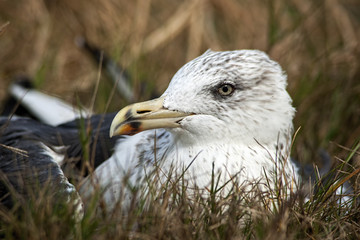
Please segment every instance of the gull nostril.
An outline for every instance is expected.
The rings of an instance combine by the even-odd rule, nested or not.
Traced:
[[[147,113],[152,111],[148,110],[137,110],[137,112],[136,110],[137,114],[142,114]]]

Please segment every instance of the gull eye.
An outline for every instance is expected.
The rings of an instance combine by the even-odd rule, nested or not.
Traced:
[[[225,84],[221,85],[218,89],[218,93],[223,96],[228,96],[232,94],[235,89],[232,85],[228,84]]]

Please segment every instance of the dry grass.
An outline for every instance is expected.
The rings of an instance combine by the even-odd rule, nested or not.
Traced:
[[[360,3],[356,0],[323,0],[319,1],[303,0],[277,1],[197,0],[175,1],[158,0],[136,1],[100,0],[57,1],[39,0],[27,1],[0,1],[0,101],[6,97],[6,89],[15,74],[26,74],[33,77],[37,88],[72,102],[77,94],[85,105],[89,105],[96,85],[98,67],[74,43],[75,37],[81,35],[107,52],[130,72],[136,90],[144,81],[161,93],[165,89],[171,77],[182,64],[209,48],[219,50],[254,48],[266,51],[271,57],[279,62],[288,74],[290,92],[297,110],[295,128],[302,126],[294,145],[292,155],[303,162],[317,161],[319,147],[324,148],[333,156],[345,160],[360,135]],[[231,211],[213,216],[210,210],[205,212],[207,202],[199,206],[193,206],[188,202],[179,201],[178,205],[165,211],[161,203],[155,202],[153,208],[133,215],[144,232],[131,232],[134,226],[132,218],[128,218],[129,223],[114,226],[108,217],[99,218],[92,215],[86,217],[81,226],[81,234],[72,226],[70,232],[80,239],[97,239],[127,236],[149,239],[166,238],[224,238],[229,235],[241,238],[272,238],[273,231],[278,236],[300,238],[334,238],[359,237],[358,209],[352,207],[346,214],[336,207],[325,208],[302,205],[295,201],[281,207],[281,211],[257,216],[242,227],[238,227],[238,218],[242,210],[238,206],[237,197],[233,196],[229,204]],[[95,104],[95,111],[103,112],[112,86],[111,82],[101,81]],[[120,96],[114,96],[109,111],[116,111],[126,103]],[[148,99],[150,91],[138,99]],[[352,172],[359,168],[358,164],[348,171]],[[327,199],[325,207],[334,203]],[[216,222],[220,219],[226,219],[224,224]],[[354,159],[359,158],[356,153]]]
[[[36,0],[25,4],[20,0],[15,2],[4,1],[0,3],[0,25],[9,24],[1,34],[0,49],[0,78],[3,86],[0,90],[0,100],[4,99],[7,86],[15,74],[23,73],[34,77],[37,87],[52,94],[58,95],[69,101],[74,101],[74,93],[78,94],[85,104],[89,104],[97,78],[97,66],[74,43],[75,36],[83,35],[92,43],[103,49],[130,71],[135,86],[140,88],[141,82],[147,82],[161,92],[165,89],[171,77],[182,64],[209,48],[216,50],[255,48],[268,52],[272,58],[280,62],[289,77],[289,89],[297,109],[296,126],[302,126],[297,142],[294,153],[300,160],[316,159],[316,150],[320,146],[330,150],[336,155],[342,151],[334,145],[329,146],[330,141],[350,148],[360,134],[360,99],[359,68],[360,8],[357,0],[312,1],[308,0],[277,1],[195,0],[169,2],[164,0],[134,1],[97,0],[83,1],[46,1]],[[100,93],[96,102],[96,110],[102,113],[112,83],[102,81],[100,85]],[[126,103],[118,96],[115,96],[110,107],[111,112],[116,110]],[[140,98],[147,99],[150,95],[143,94]]]
[[[131,188],[127,189],[131,194],[131,201],[125,206],[121,202],[112,210],[108,212],[100,194],[88,200],[84,218],[79,222],[75,221],[73,214],[74,210],[71,205],[54,205],[53,198],[46,194],[46,187],[37,194],[31,195],[31,199],[20,199],[13,211],[0,208],[0,233],[2,238],[7,239],[177,239],[358,239],[360,235],[360,206],[352,196],[350,202],[339,203],[334,193],[336,183],[333,182],[320,186],[318,192],[307,201],[301,191],[285,196],[280,191],[287,192],[284,186],[276,190],[276,199],[269,198],[268,192],[260,191],[257,183],[249,184],[238,184],[234,182],[229,183],[232,189],[228,195],[220,195],[219,186],[216,186],[216,178],[206,194],[199,190],[188,190],[185,181],[166,181],[161,183],[156,181],[157,177],[151,178],[155,181],[144,181],[143,187]],[[124,186],[128,185],[125,178]]]

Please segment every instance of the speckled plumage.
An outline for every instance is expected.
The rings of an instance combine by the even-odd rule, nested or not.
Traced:
[[[117,142],[114,155],[108,160],[98,167],[92,177],[100,186],[107,187],[105,198],[110,202],[117,198],[125,175],[133,171],[130,180],[131,184],[138,184],[144,176],[145,172],[149,172],[156,166],[160,167],[164,180],[174,166],[180,175],[183,170],[187,169],[184,176],[186,181],[192,186],[204,189],[210,186],[213,166],[216,174],[221,174],[220,180],[224,183],[235,176],[238,183],[264,181],[265,173],[270,179],[275,170],[284,169],[284,178],[289,182],[297,181],[297,175],[292,166],[288,157],[293,127],[292,122],[295,110],[291,105],[292,101],[286,90],[286,77],[279,64],[272,60],[263,52],[256,50],[240,50],[236,51],[217,52],[209,51],[185,65],[175,74],[163,96],[165,96],[163,107],[167,109],[194,114],[179,121],[181,128],[148,130],[126,138],[122,138]],[[234,92],[228,96],[219,95],[218,88],[223,84],[231,84],[234,88]],[[89,181],[83,187],[82,192],[88,192],[89,183],[95,181]]]

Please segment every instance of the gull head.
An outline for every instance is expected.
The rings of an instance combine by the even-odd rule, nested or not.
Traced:
[[[245,50],[216,52],[209,50],[202,55],[184,65],[173,77],[167,89],[160,98],[145,102],[130,105],[121,110],[113,120],[110,130],[110,136],[122,134],[132,135],[142,131],[159,128],[167,128],[178,141],[188,144],[194,144],[204,142],[226,142],[251,145],[257,142],[263,144],[271,144],[283,139],[289,139],[292,129],[292,121],[295,111],[292,105],[292,101],[286,90],[287,82],[287,77],[278,63],[272,60],[263,52],[256,50]]]

